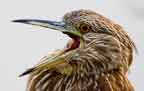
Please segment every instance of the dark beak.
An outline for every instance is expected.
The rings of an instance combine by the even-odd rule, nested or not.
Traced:
[[[20,23],[28,24],[38,26],[52,29],[60,31],[66,34],[73,34],[73,35],[81,37],[82,36],[80,32],[76,30],[72,29],[74,30],[68,29],[66,28],[66,24],[63,22],[58,22],[54,21],[44,20],[30,19],[19,19],[17,20],[13,20],[13,22]]]
[[[58,22],[46,20],[42,20],[32,19],[17,19],[19,20],[14,20],[11,22],[21,23],[33,25],[38,26],[45,27],[46,28],[50,28],[56,30],[61,30],[61,31],[65,30],[64,26],[65,28],[65,23],[63,22]]]

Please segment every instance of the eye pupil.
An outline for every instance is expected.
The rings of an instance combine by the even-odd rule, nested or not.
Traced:
[[[80,27],[80,31],[83,32],[88,32],[89,31],[89,27],[86,25],[81,25]]]
[[[87,26],[83,26],[82,29],[85,31],[87,31],[88,27]]]

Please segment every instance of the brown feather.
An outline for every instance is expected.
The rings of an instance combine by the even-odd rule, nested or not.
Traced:
[[[46,69],[32,72],[29,80],[27,90],[30,91],[134,91],[133,87],[129,81],[126,74],[129,70],[131,63],[132,65],[133,59],[133,51],[135,47],[134,43],[133,42],[126,32],[125,32],[121,26],[108,19],[101,15],[89,10],[77,10],[79,11],[74,11],[66,14],[63,21],[65,22],[68,27],[68,28],[73,29],[73,28],[78,29],[79,25],[84,23],[90,26],[91,31],[87,32],[89,33],[84,33],[83,35],[85,42],[85,48],[81,48],[73,49],[77,51],[75,51],[71,54],[66,56],[65,60],[69,61],[67,63],[63,65],[60,64],[50,69]],[[42,60],[47,61],[47,57]],[[71,45],[73,44],[68,44],[68,48]],[[53,53],[55,54],[51,56],[55,56],[57,54]],[[28,72],[30,71],[26,72],[26,73],[30,73],[32,71]]]

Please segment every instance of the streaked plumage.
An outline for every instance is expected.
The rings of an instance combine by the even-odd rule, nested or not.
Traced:
[[[30,76],[27,87],[27,91],[134,91],[133,87],[129,81],[127,77],[127,72],[128,72],[133,60],[133,49],[135,48],[134,44],[130,38],[120,25],[119,25],[99,14],[89,10],[79,10],[77,11],[73,11],[69,13],[68,13],[64,16],[63,21],[65,24],[64,29],[76,31],[80,31],[83,41],[83,43],[82,41],[76,39],[80,37],[75,37],[75,35],[70,33],[71,34],[63,32],[68,35],[73,39],[68,42],[66,48],[59,50],[56,51],[50,55],[43,58],[42,58],[41,62],[30,70],[26,71],[23,75],[28,74],[29,72]],[[81,24],[88,26],[88,31],[84,32],[80,29]],[[74,41],[79,41],[76,43],[81,43],[79,44],[74,43]],[[55,60],[55,63],[53,63],[53,60]],[[29,24],[31,23],[26,23]]]

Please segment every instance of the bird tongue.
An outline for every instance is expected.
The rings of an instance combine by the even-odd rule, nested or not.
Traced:
[[[66,51],[67,52],[74,49],[78,48],[80,44],[80,39],[78,38],[73,38],[73,39],[69,41],[67,46]]]

